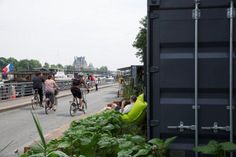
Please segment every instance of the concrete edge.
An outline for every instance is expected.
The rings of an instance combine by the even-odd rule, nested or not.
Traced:
[[[21,103],[19,104],[6,107],[4,107],[0,108],[0,113],[3,112],[19,108],[24,107],[32,104],[31,103],[29,100],[29,102]],[[111,85],[107,85],[99,86],[98,89],[100,89],[108,87],[114,86],[117,84],[109,84]],[[57,98],[61,98],[66,97],[72,95],[71,93],[67,93],[69,94],[65,94],[57,96]],[[91,91],[95,90],[94,86],[92,89],[89,90]]]

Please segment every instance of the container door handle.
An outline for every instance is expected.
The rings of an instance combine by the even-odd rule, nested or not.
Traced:
[[[179,129],[180,132],[183,132],[185,130],[195,130],[195,125],[190,125],[188,126],[184,125],[184,124],[181,120],[179,126],[169,126],[166,128],[171,129]]]
[[[202,130],[213,130],[214,133],[217,133],[219,129],[220,130],[221,130],[229,132],[230,130],[230,126],[218,126],[218,123],[216,122],[214,122],[213,126],[206,127],[208,126],[205,127],[201,127]]]

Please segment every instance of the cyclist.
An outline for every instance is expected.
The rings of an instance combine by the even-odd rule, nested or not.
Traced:
[[[83,74],[81,72],[78,76],[78,78],[73,79],[71,90],[71,92],[75,98],[79,98],[79,103],[81,106],[81,108],[84,107],[80,104],[83,104],[82,101],[82,94],[80,89],[83,85],[86,89],[87,87],[87,91],[89,94],[89,89],[84,80]]]
[[[47,81],[46,79],[44,83],[45,87],[45,92],[46,98],[49,98],[51,103],[52,103],[52,106],[53,110],[56,110],[54,105],[55,95],[55,94],[59,88],[55,81],[52,79],[52,75],[49,75],[47,79]]]
[[[39,104],[42,108],[43,96],[43,90],[42,85],[44,81],[44,79],[42,77],[42,73],[40,72],[36,72],[35,76],[32,78],[34,92],[35,91],[37,90],[39,95],[40,100],[40,104]]]

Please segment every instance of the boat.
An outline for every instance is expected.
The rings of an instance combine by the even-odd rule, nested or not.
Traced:
[[[65,75],[64,71],[57,71],[55,75],[54,76],[55,80],[58,81],[62,81],[62,80],[64,81],[69,80],[67,81],[72,80],[72,78],[67,76],[68,75]]]

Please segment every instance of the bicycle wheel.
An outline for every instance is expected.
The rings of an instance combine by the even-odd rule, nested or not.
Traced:
[[[34,96],[31,100],[32,109],[36,109],[39,104],[39,98],[36,96]]]
[[[53,111],[57,111],[56,110],[58,104],[58,101],[56,97],[55,96],[53,107],[52,105]]]
[[[84,100],[82,101],[83,105],[82,109],[84,113],[84,115],[87,111],[87,102]]]
[[[45,113],[48,114],[49,109],[50,111],[49,105],[50,107],[50,100],[48,99],[46,99],[45,106]]]
[[[77,110],[77,106],[76,103],[72,102],[74,103],[71,103],[70,108],[70,114],[72,117],[75,116]]]

